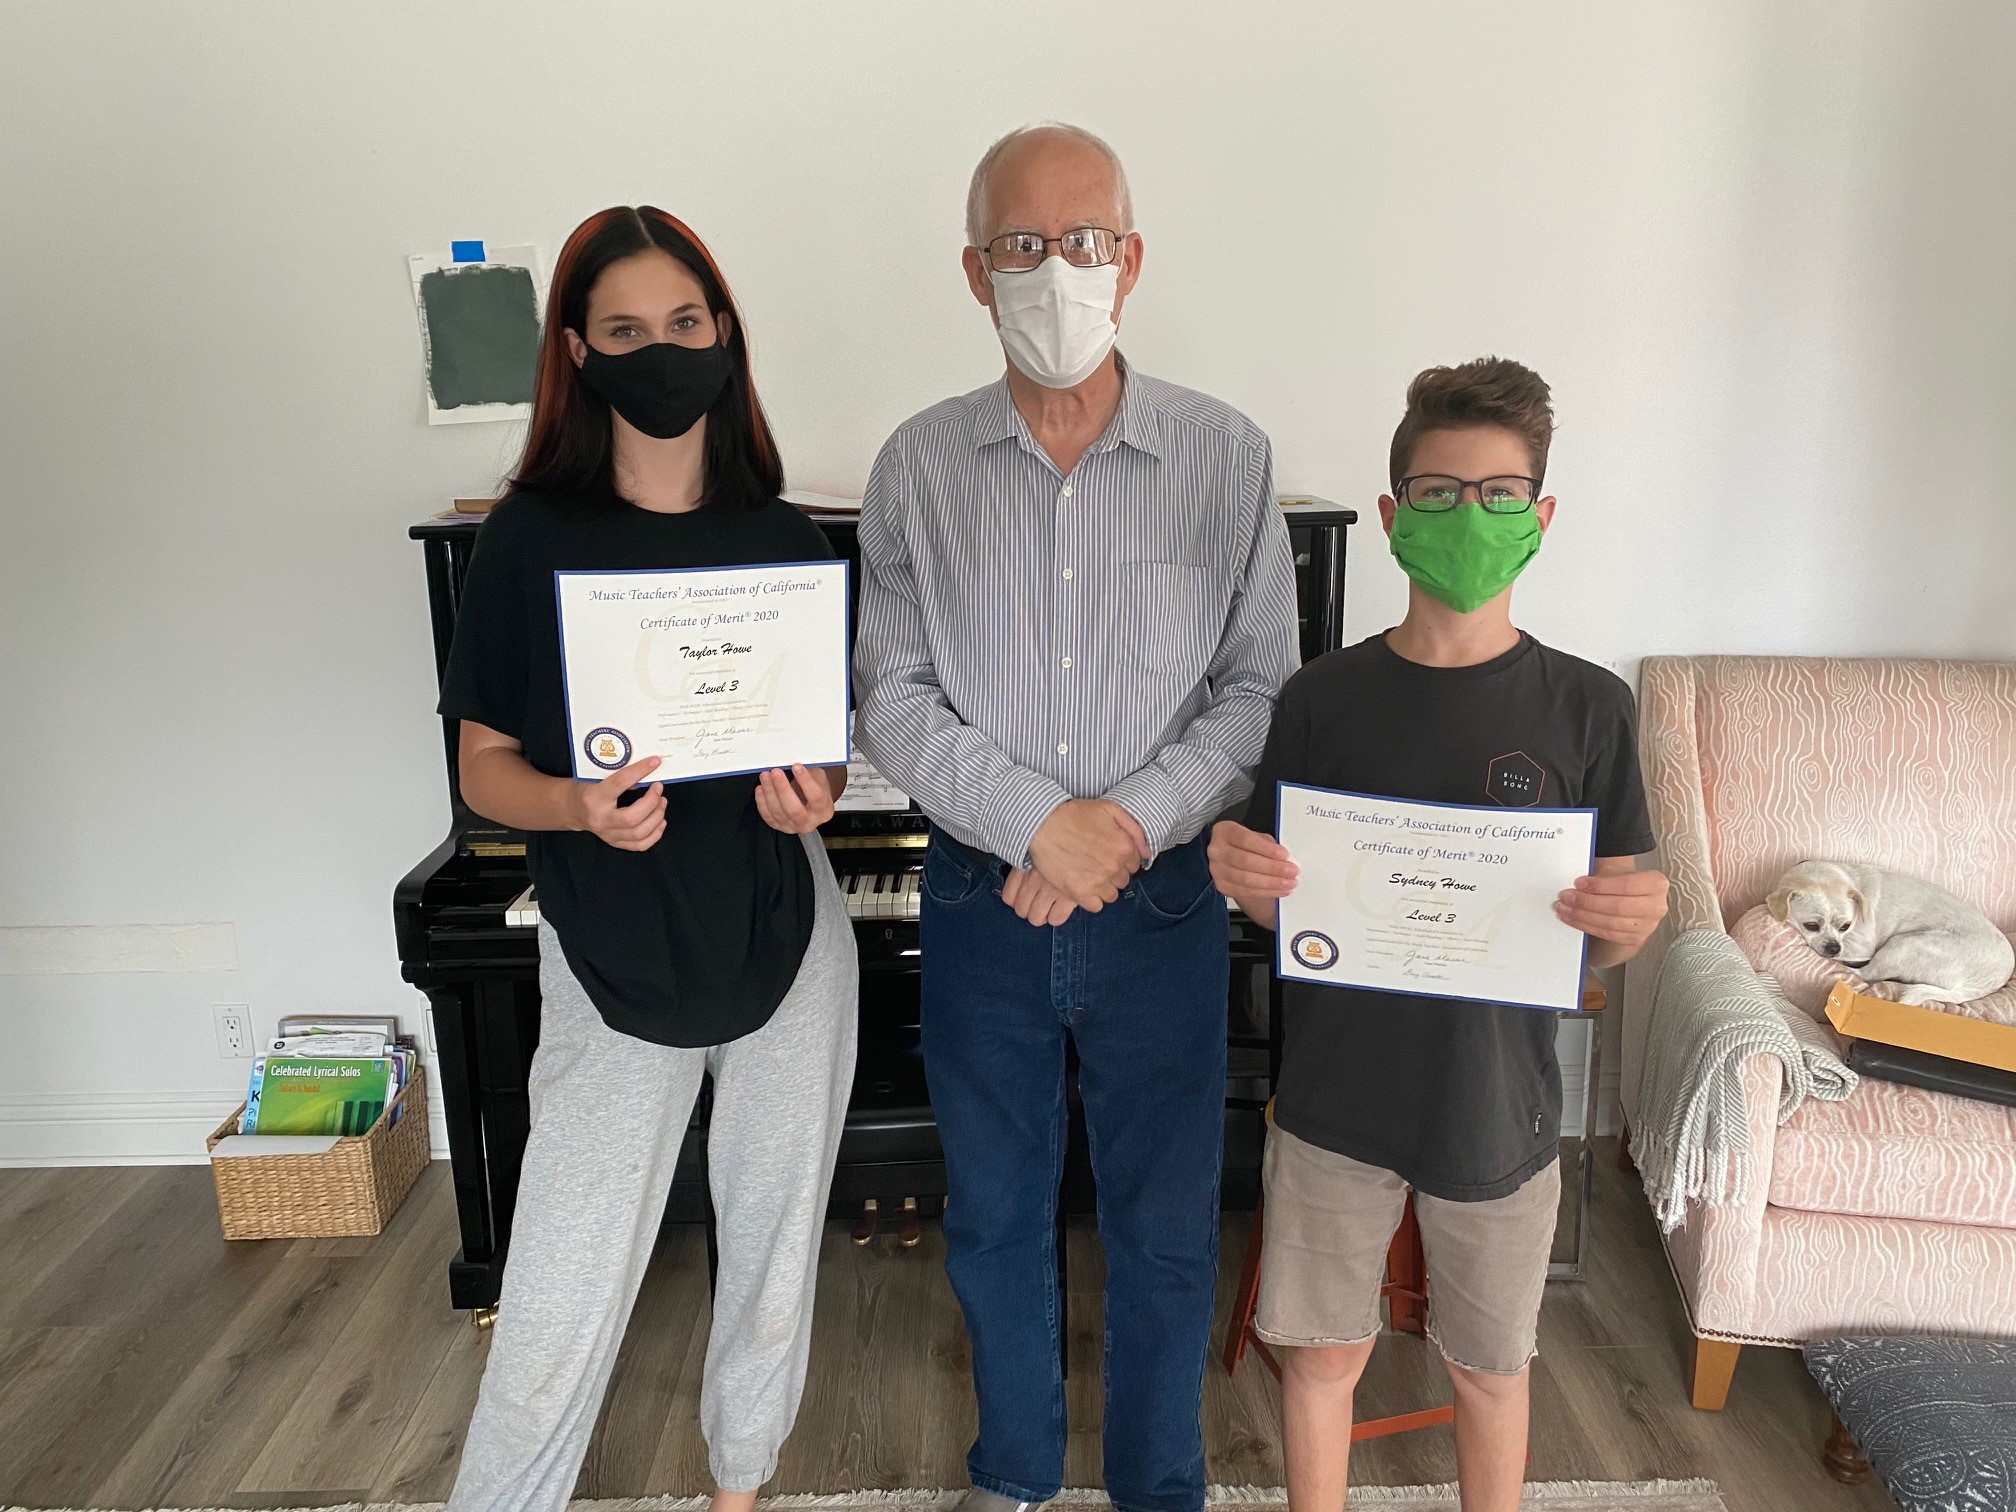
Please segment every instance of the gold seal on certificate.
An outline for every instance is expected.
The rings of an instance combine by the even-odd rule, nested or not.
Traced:
[[[849,758],[847,638],[848,568],[840,561],[705,569],[554,573],[574,776],[593,781],[647,756],[662,758],[650,781],[680,781],[790,767],[845,764]]]
[[[1278,837],[1300,870],[1296,890],[1278,903],[1277,970],[1286,979],[1396,993],[1438,996],[1555,1011],[1579,1009],[1587,938],[1555,915],[1555,897],[1592,868],[1596,811],[1435,804],[1332,791],[1283,782],[1277,792]]]

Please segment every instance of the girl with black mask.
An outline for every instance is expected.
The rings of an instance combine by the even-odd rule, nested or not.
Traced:
[[[465,586],[439,712],[459,719],[461,794],[478,814],[528,833],[528,859],[541,906],[541,1040],[530,1073],[531,1126],[491,1353],[449,1508],[454,1512],[559,1512],[571,1495],[658,1227],[703,1071],[714,1078],[708,1169],[719,1227],[720,1269],[700,1404],[719,1512],[747,1512],[790,1430],[804,1381],[820,1231],[854,1063],[858,967],[850,924],[816,828],[832,815],[844,768],[652,784],[653,757],[592,783],[572,779],[553,575],[556,571],[719,567],[830,558],[823,533],[779,497],[782,468],[751,382],[745,329],[711,256],[683,224],[659,209],[619,207],[593,216],[569,237],[554,272],[526,449],[509,491],[481,530]]]

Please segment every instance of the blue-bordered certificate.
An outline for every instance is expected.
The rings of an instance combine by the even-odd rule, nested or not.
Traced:
[[[596,780],[649,755],[663,758],[650,781],[679,781],[804,765],[839,765],[848,762],[848,569],[844,562],[830,561],[709,569],[554,573],[573,771],[576,778]]]
[[[1277,971],[1286,979],[1415,995],[1429,995],[1559,1011],[1580,1008],[1586,938],[1554,913],[1556,895],[1592,869],[1596,811],[1436,804],[1326,790],[1283,782],[1277,792],[1278,837],[1300,869],[1296,890],[1278,904]]]

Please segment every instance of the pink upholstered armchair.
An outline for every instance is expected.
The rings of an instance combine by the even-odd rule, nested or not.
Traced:
[[[1809,858],[1869,862],[1926,877],[1982,907],[2002,930],[2016,928],[2016,663],[1663,656],[1642,663],[1641,756],[1663,865],[1673,880],[1670,918],[1625,975],[1623,1095],[1626,1122],[1636,1121],[1649,1020],[1666,947],[1684,930],[1730,928],[1790,865]],[[1742,1066],[1752,1159],[1748,1200],[1712,1208],[1696,1203],[1664,1244],[1696,1337],[1690,1392],[1696,1407],[1721,1408],[1743,1343],[1785,1346],[1840,1333],[1949,1332],[2016,1337],[2016,1110],[1865,1078],[1846,1102],[1807,1102],[1778,1127],[1779,1062],[1760,1056]],[[1669,997],[1662,1011],[1687,1011]]]

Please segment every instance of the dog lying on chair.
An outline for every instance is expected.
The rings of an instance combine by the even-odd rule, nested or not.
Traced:
[[[1911,1005],[1968,1003],[2001,989],[2016,970],[2016,949],[1982,912],[1938,886],[1907,875],[1872,866],[1807,861],[1783,874],[1766,901],[1772,916],[1795,926],[1811,949],[1854,970],[1880,996]]]

